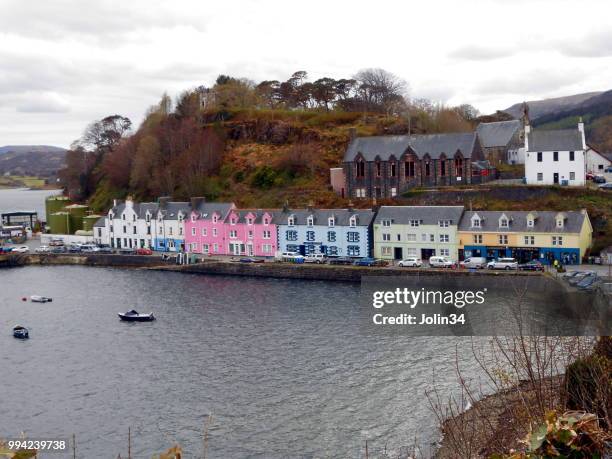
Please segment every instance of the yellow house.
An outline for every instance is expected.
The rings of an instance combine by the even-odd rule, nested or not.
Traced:
[[[512,257],[522,262],[537,260],[545,264],[550,264],[556,259],[565,264],[579,264],[586,254],[592,243],[592,226],[586,210],[577,211],[560,212],[552,211],[465,211],[458,227],[458,236],[459,258],[477,256],[492,259],[503,257]]]

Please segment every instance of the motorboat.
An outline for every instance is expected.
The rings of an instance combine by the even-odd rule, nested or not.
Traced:
[[[27,339],[29,338],[29,334],[28,329],[22,326],[18,325],[13,328],[13,335],[15,338],[22,339]]]
[[[143,322],[156,320],[152,312],[148,314],[143,314],[139,313],[135,310],[131,310],[124,313],[117,313],[121,320],[126,321]]]
[[[32,302],[37,302],[41,303],[52,302],[52,298],[48,297],[41,296],[37,295],[32,295],[30,298]]]

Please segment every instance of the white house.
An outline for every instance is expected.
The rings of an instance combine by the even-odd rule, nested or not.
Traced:
[[[572,186],[585,186],[586,158],[587,147],[585,139],[584,124],[580,121],[576,129],[548,130],[532,129],[530,125],[525,125],[525,171],[526,183],[532,185],[551,185],[556,184]]]
[[[135,203],[129,196],[124,203],[115,201],[113,206],[109,211],[104,221],[104,228],[98,227],[98,221],[94,227],[94,238],[115,248],[154,248],[156,229],[156,219],[158,203]]]
[[[606,168],[612,166],[612,155],[605,155],[596,150],[590,146],[587,146],[586,161],[586,173],[600,174],[604,172]]]

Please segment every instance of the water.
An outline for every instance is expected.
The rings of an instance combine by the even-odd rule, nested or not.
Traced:
[[[214,415],[209,434],[208,458],[361,457],[366,438],[371,452],[386,445],[391,451],[414,442],[415,434],[424,446],[438,439],[435,420],[424,395],[435,377],[443,395],[456,388],[454,372],[455,346],[463,341],[459,338],[423,338],[365,335],[357,317],[359,284],[186,275],[177,273],[78,267],[29,267],[0,270],[0,435],[64,436],[76,434],[79,458],[126,457],[128,426],[132,429],[133,458],[148,458],[178,442],[187,452],[186,457],[200,457],[203,442],[202,429],[209,414]],[[132,324],[119,321],[116,313],[133,307],[142,312],[155,311],[157,322]],[[31,328],[30,341],[12,339],[11,327],[18,323]],[[53,297],[53,303],[43,304],[20,301],[33,293]]]
[[[15,189],[0,189],[0,213],[4,212],[21,211],[37,211],[39,218],[45,219],[45,197],[53,195],[60,194],[62,190],[32,190],[25,188],[17,188]]]

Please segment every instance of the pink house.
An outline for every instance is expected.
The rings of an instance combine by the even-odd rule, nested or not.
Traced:
[[[232,203],[206,203],[203,198],[191,198],[191,211],[188,217],[184,220],[185,230],[185,248],[187,252],[208,255],[227,255],[227,248],[224,222],[228,215],[236,206]]]
[[[234,208],[229,211],[225,221],[225,233],[226,253],[230,255],[262,256],[267,257],[274,256],[277,249],[277,240],[276,225],[274,222],[274,211],[270,210],[238,210]]]

